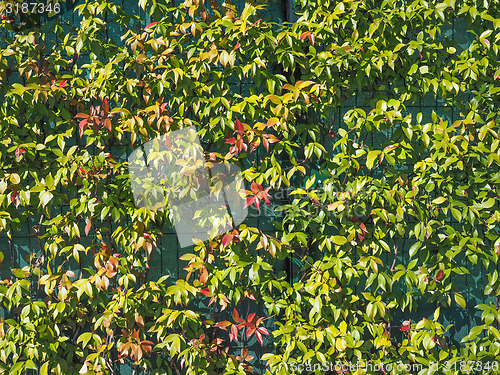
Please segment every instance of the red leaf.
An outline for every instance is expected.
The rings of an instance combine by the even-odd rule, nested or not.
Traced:
[[[233,234],[232,233],[228,233],[223,237],[222,242],[223,248],[227,247],[229,245],[233,238]]]
[[[237,326],[233,324],[231,327],[231,331],[229,335],[230,339],[231,342],[234,338],[234,340],[238,341],[238,330]]]
[[[436,276],[435,276],[437,280],[441,280],[444,276],[444,272],[443,270],[439,270],[436,274]]]
[[[19,193],[16,191],[14,191],[11,198],[13,203],[14,203],[16,207],[17,209],[20,203]]]
[[[89,219],[85,227],[85,235],[88,236],[88,234],[91,228],[91,219]]]
[[[261,185],[257,184],[254,180],[251,184],[251,190],[253,194],[256,194],[260,191],[259,186]]]
[[[359,233],[357,234],[360,241],[361,242],[363,242],[365,237],[361,234]]]
[[[260,212],[260,202],[257,196],[256,198],[255,196],[254,200],[257,210],[258,208],[259,214]]]
[[[269,334],[268,330],[264,327],[261,327],[257,329],[258,332],[264,335],[269,335]]]
[[[107,101],[107,98],[105,98],[103,102],[103,108],[106,113],[109,112],[109,105]]]
[[[269,151],[269,142],[267,138],[265,136],[262,140],[263,144],[266,149],[266,151]]]
[[[258,341],[261,345],[262,347],[263,345],[263,338],[260,332],[257,331],[256,333],[256,337]]]
[[[75,118],[87,118],[91,116],[88,114],[83,113],[79,113],[75,115]]]
[[[252,314],[248,315],[247,320],[248,322],[252,322],[255,317],[256,314],[254,313],[250,313]]]
[[[312,45],[314,46],[315,42],[315,38],[314,34],[311,33],[308,37]]]
[[[411,321],[409,320],[407,320],[402,322],[402,327],[401,325],[400,331],[404,332],[408,332],[410,329]]]
[[[19,161],[21,156],[22,155],[26,153],[25,149],[21,147],[18,147],[15,152],[15,154],[17,161]]]
[[[368,231],[364,223],[362,223],[361,222],[360,227],[364,233],[368,233]]]
[[[239,152],[241,152],[243,150],[247,151],[248,147],[248,145],[242,141],[244,140],[242,139],[241,139],[237,141],[241,141],[238,147],[239,147]]]
[[[84,120],[80,121],[79,125],[80,131],[80,136],[82,136],[88,121],[87,119],[82,119]]]
[[[252,293],[248,293],[247,295],[247,299],[248,298],[255,301],[256,300],[253,294]]]
[[[235,47],[234,50],[238,49],[240,47],[240,43],[238,42]]]
[[[254,327],[252,327],[248,329],[246,333],[246,336],[247,338],[251,336],[256,330],[256,328]],[[245,325],[249,326],[248,324]]]
[[[210,293],[208,288],[204,288],[206,289],[202,289],[201,292],[203,295],[207,296],[207,297],[211,295],[211,293]]]
[[[60,88],[64,88],[67,82],[67,80],[64,80],[60,82],[59,86]]]
[[[234,127],[235,132],[241,134],[245,133],[244,132],[244,128],[243,124],[238,120],[240,119],[236,119]]]
[[[254,201],[254,197],[250,197],[246,198],[244,209],[245,208],[246,208],[250,206]]]
[[[310,35],[310,32],[303,32],[300,37],[301,42],[302,41]]]
[[[145,30],[159,23],[157,22],[153,22],[149,24],[145,27]]]

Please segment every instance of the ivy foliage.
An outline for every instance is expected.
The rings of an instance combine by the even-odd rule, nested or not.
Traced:
[[[81,21],[76,27],[54,15],[46,24],[18,30],[13,17],[0,20],[7,33],[0,39],[0,230],[5,239],[0,297],[4,317],[0,321],[0,372],[19,375],[35,369],[42,374],[117,374],[122,363],[150,374],[245,374],[262,370],[274,374],[295,373],[292,363],[308,363],[310,373],[322,371],[312,366],[331,362],[421,365],[420,373],[461,374],[469,369],[497,374],[500,354],[498,258],[500,254],[498,190],[500,186],[498,119],[500,10],[499,1],[448,0],[444,1],[355,1],[298,0],[299,21],[281,26],[265,19],[267,3],[248,3],[241,9],[228,2],[188,0],[177,6],[168,1],[140,0],[137,5],[151,20],[147,23],[112,1],[87,1],[74,9]],[[272,233],[246,223],[219,237],[196,246],[178,260],[186,277],[152,276],[159,245],[165,229],[171,225],[167,214],[136,207],[130,186],[127,157],[137,146],[158,136],[188,126],[196,126],[209,162],[229,162],[241,166],[247,185],[247,205],[262,212],[286,189],[288,201],[272,210],[278,216]],[[446,313],[477,314],[467,335],[458,343]],[[17,237],[28,225],[34,246],[23,261],[12,256]],[[474,300],[464,287],[481,277]],[[423,114],[420,104],[430,98],[437,110]],[[454,38],[459,26],[470,36],[467,43]],[[422,304],[432,307],[427,317],[415,315]],[[376,373],[361,365],[356,374]],[[123,33],[120,39],[110,37],[110,31]],[[397,373],[416,373],[406,367]],[[438,362],[438,372],[428,369]]]

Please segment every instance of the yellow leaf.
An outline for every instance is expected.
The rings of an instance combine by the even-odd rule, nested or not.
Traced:
[[[331,211],[336,210],[340,212],[344,210],[345,208],[345,207],[342,201],[337,201],[328,205],[328,210]]]
[[[435,199],[431,202],[434,204],[440,204],[446,201],[447,199],[444,197],[439,197]]]

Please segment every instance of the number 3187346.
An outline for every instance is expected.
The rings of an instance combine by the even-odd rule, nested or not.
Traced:
[[[26,14],[39,14],[50,13],[48,14],[60,13],[61,7],[58,2],[54,3],[46,2],[48,3],[38,2],[10,2],[6,1],[8,2],[4,2],[5,8],[5,12],[8,14],[17,14],[21,13]]]

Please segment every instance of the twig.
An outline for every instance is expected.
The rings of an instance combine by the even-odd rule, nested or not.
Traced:
[[[394,247],[393,245],[394,251],[394,257],[393,262],[391,266],[391,271],[394,272],[394,267],[395,265],[398,252],[398,248],[395,241],[394,242]]]
[[[13,246],[12,239],[9,235],[8,239],[9,243],[9,248],[11,263],[12,268],[16,268],[15,266],[13,254]]]

